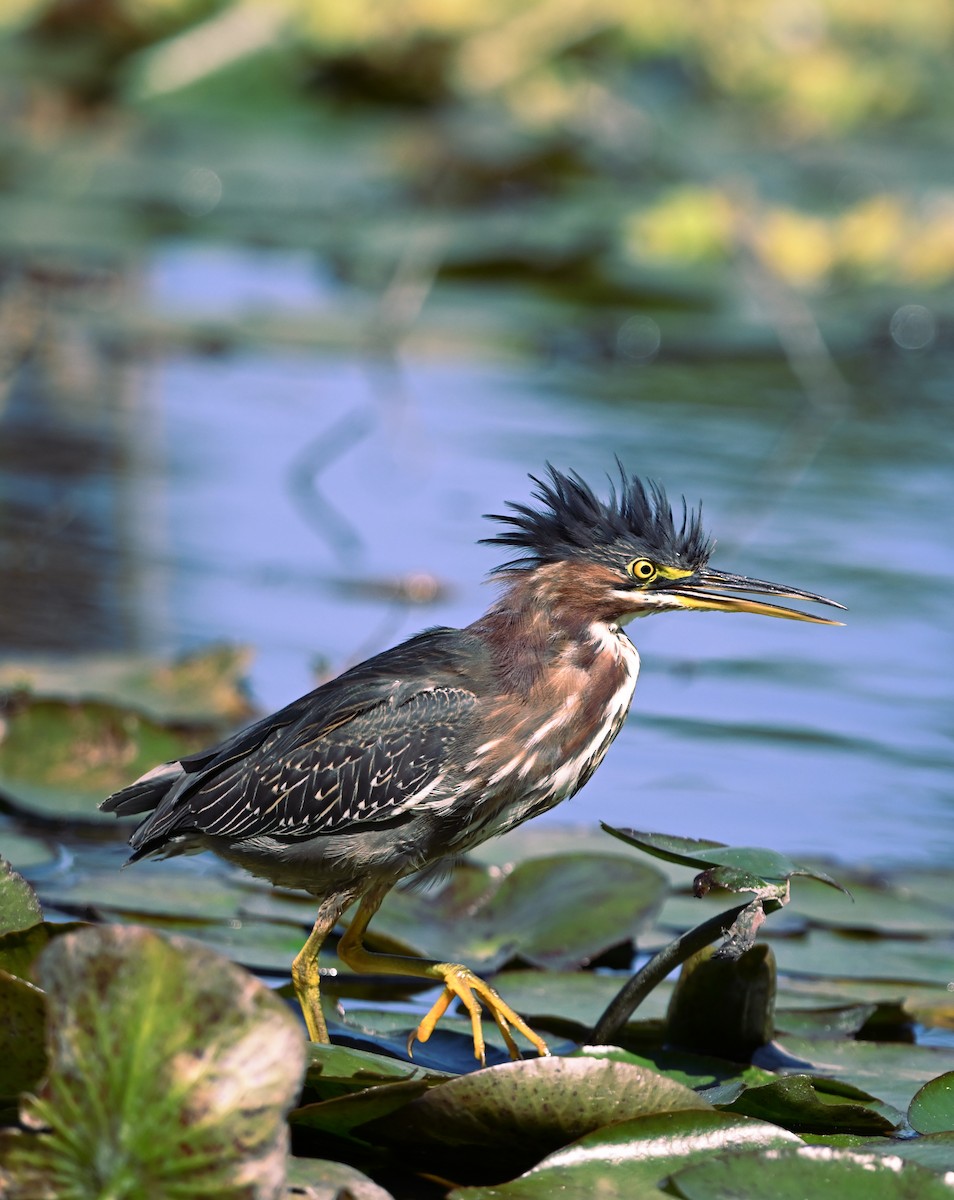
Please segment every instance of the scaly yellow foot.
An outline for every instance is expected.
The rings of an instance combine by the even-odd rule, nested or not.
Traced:
[[[485,1046],[481,1023],[481,1001],[493,1018],[513,1060],[519,1060],[521,1056],[511,1032],[511,1026],[533,1045],[540,1056],[548,1056],[550,1052],[546,1044],[500,996],[492,987],[466,967],[459,964],[435,963],[428,965],[428,973],[443,980],[444,991],[408,1039],[409,1055],[416,1041],[423,1043],[429,1039],[437,1024],[455,997],[459,999],[471,1018],[475,1057],[485,1065]]]

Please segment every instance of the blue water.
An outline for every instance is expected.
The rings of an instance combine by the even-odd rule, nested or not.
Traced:
[[[604,764],[584,792],[543,820],[590,824],[598,821],[860,861],[947,861],[953,849],[954,634],[948,613],[954,580],[949,359],[881,349],[870,363],[848,365],[851,386],[837,415],[812,413],[793,378],[782,366],[660,360],[612,384],[559,362],[532,365],[403,359],[398,366],[295,351],[163,358],[147,367],[139,403],[142,451],[132,497],[142,565],[133,597],[148,646],[170,652],[225,638],[254,646],[251,688],[262,708],[279,706],[313,685],[318,671],[333,672],[429,624],[467,624],[491,599],[483,579],[501,552],[474,544],[492,528],[480,515],[529,496],[528,474],[549,459],[599,484],[617,454],[630,469],[663,481],[673,497],[704,498],[707,522],[718,541],[714,565],[822,592],[849,606],[844,629],[736,615],[672,614],[637,621],[628,628],[644,659],[633,712]],[[160,308],[236,314],[279,304],[294,312],[334,302],[327,282],[302,255],[172,249],[157,256],[147,277],[148,298]],[[369,595],[348,584],[404,577],[421,572],[445,586],[432,604],[412,605]],[[317,499],[292,481],[317,457]]]

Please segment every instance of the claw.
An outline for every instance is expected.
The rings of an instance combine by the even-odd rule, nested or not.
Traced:
[[[442,979],[445,988],[408,1040],[408,1053],[412,1053],[414,1043],[427,1041],[454,998],[459,1000],[470,1016],[474,1046],[474,1057],[485,1066],[485,1045],[481,1023],[481,1001],[492,1016],[513,1060],[519,1060],[521,1056],[511,1031],[511,1027],[525,1037],[535,1048],[540,1056],[548,1056],[550,1052],[546,1044],[500,996],[490,985],[461,964],[433,964],[430,972]]]

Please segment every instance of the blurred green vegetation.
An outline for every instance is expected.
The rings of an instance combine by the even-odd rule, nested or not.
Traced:
[[[398,5],[313,0],[20,0],[0,12],[0,98],[7,119],[0,149],[0,196],[6,253],[121,251],[151,238],[185,233],[314,248],[331,262],[339,279],[375,301],[367,320],[379,338],[403,335],[432,304],[434,283],[520,277],[580,303],[612,305],[652,298],[726,309],[741,327],[752,321],[742,297],[779,314],[765,288],[791,288],[836,313],[873,295],[853,313],[856,343],[872,310],[949,287],[954,269],[954,194],[946,150],[954,89],[949,64],[954,42],[954,13],[944,0],[916,0],[904,6],[854,0],[687,0],[661,5],[642,0],[406,1]],[[526,309],[520,338],[493,327],[491,341],[539,348],[538,312]],[[328,321],[310,339],[339,345],[352,323]],[[637,360],[655,351],[638,337],[613,351]],[[432,332],[452,339],[461,324],[449,314]],[[445,286],[447,313],[460,313],[456,296]],[[933,339],[934,326],[901,336]]]

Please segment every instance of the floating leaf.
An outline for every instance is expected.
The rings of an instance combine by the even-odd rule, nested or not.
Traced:
[[[57,860],[57,851],[50,843],[39,838],[21,834],[14,834],[4,828],[2,839],[3,856],[19,871],[35,871],[39,868],[47,868]]]
[[[0,934],[28,929],[42,920],[42,914],[40,904],[33,889],[21,875],[17,873],[5,859],[0,858]]]
[[[98,913],[117,913],[208,921],[237,919],[244,900],[254,893],[255,883],[215,871],[201,870],[201,864],[185,859],[139,863],[122,870],[125,855],[115,854],[107,863],[86,869],[79,868],[67,878],[53,878],[40,886],[44,903],[67,910],[90,909]]]
[[[84,922],[53,922],[44,920],[26,930],[12,931],[0,936],[0,968],[23,979],[34,981],[34,967],[42,952],[52,939],[86,928]]]
[[[407,1046],[409,1036],[417,1027],[427,1008],[423,1005],[419,1013],[386,1009],[356,1008],[348,1005],[343,1020],[328,1014],[329,1032],[335,1041],[345,1040],[375,1054],[390,1054],[405,1062],[409,1061]],[[474,1058],[472,1030],[469,1017],[444,1016],[426,1043],[416,1043],[413,1048],[413,1063],[426,1069],[456,1076],[479,1070],[479,1062]],[[482,1024],[488,1064],[505,1064],[512,1061],[495,1023],[486,1018]],[[506,998],[505,975],[499,985]]]
[[[951,978],[951,965],[954,949],[949,939],[874,940],[843,932],[815,929],[806,938],[792,937],[776,943],[779,971],[824,977],[826,989],[853,981],[875,981],[886,996],[904,995],[907,984],[947,984]]]
[[[430,1084],[420,1078],[390,1083],[382,1083],[365,1089],[296,1108],[289,1115],[289,1121],[293,1126],[316,1130],[339,1137],[346,1137],[355,1129],[371,1121],[385,1117],[409,1104],[427,1091]]]
[[[818,1038],[823,1037],[850,1037],[857,1033],[877,1010],[877,1004],[856,1004],[808,1009],[775,1008],[775,1029],[780,1033]]]
[[[591,1029],[601,1014],[626,980],[626,974],[588,971],[565,972],[520,970],[508,970],[498,978],[499,988],[505,992],[508,1003],[533,1025],[537,1020],[573,1023],[583,1031]],[[667,982],[654,989],[640,1007],[638,1015],[641,1021],[664,1018],[673,984]]]
[[[5,726],[0,746],[0,786],[10,799],[7,806],[30,815],[31,819],[59,826],[70,819],[101,823],[116,821],[113,815],[97,811],[101,799],[158,763],[201,748],[208,740],[208,730],[198,732],[160,724],[135,711],[96,701],[73,703],[19,693],[1,696]]]
[[[209,729],[237,724],[252,714],[242,679],[251,661],[251,650],[242,646],[214,645],[167,662],[136,655],[88,655],[9,659],[0,664],[0,691],[28,691],[34,696],[72,703],[95,701],[134,710],[162,724],[201,725]]]
[[[676,1193],[686,1200],[713,1200],[717,1197],[730,1197],[734,1200],[763,1200],[769,1194],[776,1200],[803,1200],[808,1196],[836,1196],[841,1200],[950,1200],[950,1190],[937,1176],[917,1164],[847,1149],[837,1149],[825,1146],[806,1146],[714,1157],[677,1173],[672,1180]]]
[[[602,1200],[626,1200],[657,1195],[656,1187],[670,1174],[696,1159],[703,1159],[721,1151],[800,1144],[797,1136],[768,1123],[722,1112],[685,1110],[644,1116],[606,1126],[549,1155],[519,1179],[489,1188],[481,1187],[457,1188],[450,1193],[451,1200],[550,1200],[553,1196],[598,1197]]]
[[[793,907],[817,925],[876,934],[881,938],[895,935],[928,936],[935,934],[948,935],[954,925],[954,908],[933,903],[927,899],[911,896],[887,885],[879,886],[852,879],[849,885],[854,903],[833,905],[822,887],[810,880],[799,886],[793,893]]]
[[[577,966],[597,957],[606,950],[635,935],[661,905],[666,885],[660,873],[619,855],[565,854],[521,862],[511,873],[503,875],[470,867],[456,873],[440,892],[392,891],[371,926],[372,933],[395,937],[423,955],[483,968],[495,967],[514,957],[557,969]]]
[[[0,970],[0,1101],[12,1099],[35,1086],[44,1074],[47,1062],[45,1028],[46,1006],[43,993],[31,983]]]
[[[882,1101],[902,1113],[906,1112],[914,1094],[922,1085],[950,1069],[954,1055],[949,1048],[919,1045],[846,1039],[833,1040],[787,1037],[777,1045],[786,1053],[812,1064],[813,1071],[830,1075],[842,1083],[848,1083],[875,1095]]]
[[[644,1114],[687,1109],[709,1109],[709,1104],[690,1089],[647,1068],[632,1063],[582,1056],[571,1058],[554,1057],[514,1062],[478,1071],[437,1086],[377,1127],[392,1140],[509,1149],[526,1153],[546,1153],[601,1126]]]
[[[392,1194],[353,1167],[342,1163],[320,1159],[295,1157],[288,1160],[285,1196],[290,1200],[393,1200]]]
[[[900,1157],[907,1161],[912,1161],[937,1173],[947,1175],[954,1172],[954,1133],[943,1132],[906,1139],[893,1139],[887,1142],[867,1143],[861,1149],[875,1153]]]
[[[426,1069],[409,1062],[346,1046],[309,1043],[307,1047],[307,1061],[306,1084],[313,1090],[329,1096],[351,1091],[359,1091],[374,1085],[413,1080],[430,1084],[451,1077],[448,1073]]]
[[[283,1115],[298,1090],[304,1066],[304,1041],[294,1017],[258,981],[206,949],[178,937],[165,938],[141,927],[91,927],[55,940],[41,958],[38,972],[52,1011],[50,1074],[39,1097],[26,1106],[30,1120],[50,1129],[18,1145],[11,1159],[14,1180],[24,1194],[67,1195],[84,1200],[109,1194],[170,1196],[212,1194],[233,1199],[276,1197],[283,1183],[287,1136]]]
[[[801,864],[774,850],[757,847],[733,847],[716,842],[620,829],[601,823],[607,833],[656,857],[702,871],[715,867],[732,869],[721,877],[731,882],[735,891],[742,877],[749,876],[755,885],[786,880],[794,875],[811,877],[843,892],[844,888],[828,875],[812,867]]]
[[[873,1134],[887,1134],[893,1132],[896,1125],[875,1108],[859,1101],[859,1096],[849,1099],[832,1092],[822,1091],[819,1082],[804,1075],[792,1075],[779,1078],[764,1085],[748,1088],[730,1103],[721,1106],[727,1111],[737,1112],[773,1122],[795,1131],[831,1132],[836,1131]]]
[[[945,1073],[929,1081],[914,1096],[908,1109],[908,1120],[912,1127],[922,1134],[954,1132],[954,1070]]]

